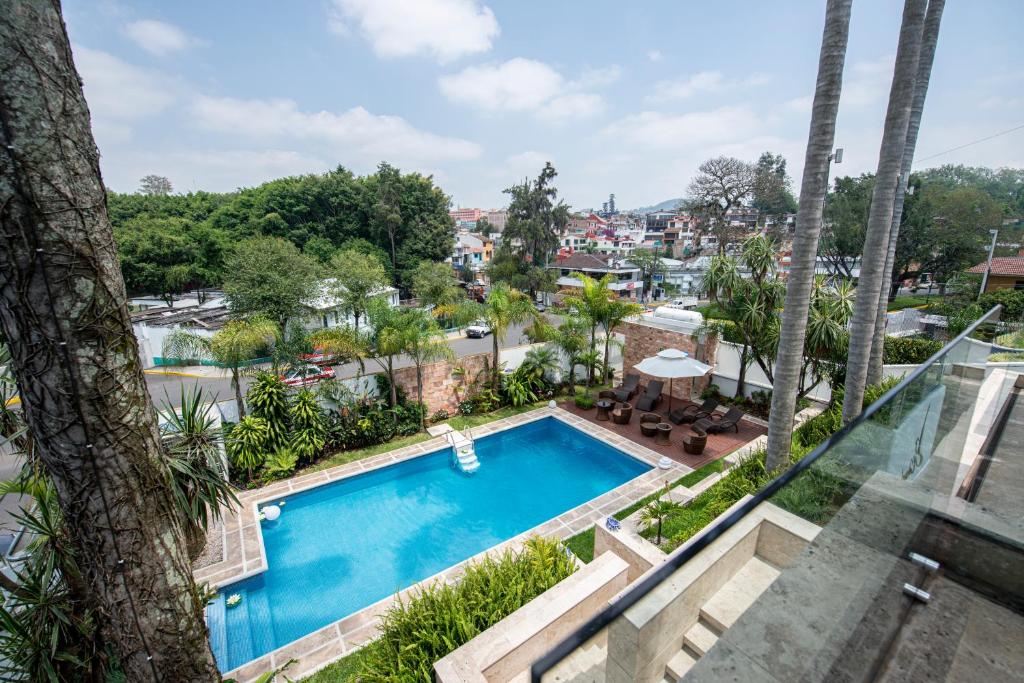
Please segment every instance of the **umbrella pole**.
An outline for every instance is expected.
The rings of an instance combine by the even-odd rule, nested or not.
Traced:
[[[672,406],[673,390],[673,386],[674,378],[670,378],[670,385],[669,400],[668,413],[671,413]]]

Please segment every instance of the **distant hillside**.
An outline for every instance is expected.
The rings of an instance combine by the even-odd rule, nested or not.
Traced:
[[[663,201],[655,205],[642,207],[630,211],[643,214],[658,211],[674,210],[678,205],[684,201],[683,198],[676,198]]]

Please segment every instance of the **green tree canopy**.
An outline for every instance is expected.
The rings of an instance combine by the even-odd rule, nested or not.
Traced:
[[[360,321],[366,314],[368,304],[374,293],[379,291],[388,284],[387,272],[377,256],[354,249],[343,249],[332,256],[327,273],[334,279],[332,292],[341,302],[346,312],[353,315],[357,330]]]
[[[301,315],[303,303],[315,296],[318,279],[315,264],[309,257],[302,254],[292,243],[278,237],[254,237],[241,242],[233,248],[226,261],[226,273],[224,288],[233,315],[240,317],[261,315],[275,321],[280,329],[286,329],[288,320]]]

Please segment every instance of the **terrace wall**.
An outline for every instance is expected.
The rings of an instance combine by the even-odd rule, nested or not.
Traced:
[[[712,339],[707,343],[700,343],[697,337],[684,332],[660,328],[633,322],[627,322],[615,329],[625,337],[625,347],[623,353],[623,375],[637,372],[633,367],[642,360],[668,348],[676,348],[709,365],[715,366],[718,343],[718,339]],[[689,400],[692,395],[697,395],[711,383],[711,373],[706,377],[677,379],[671,384],[672,396]],[[642,383],[656,378],[641,373]],[[669,382],[665,381],[664,393],[668,394],[670,387]]]
[[[453,414],[456,410],[459,402],[465,397],[468,385],[480,374],[480,381],[484,382],[488,376],[486,370],[490,365],[490,353],[481,353],[456,359],[452,361],[441,361],[422,366],[423,388],[423,399],[429,415],[442,408]],[[398,369],[394,373],[397,386],[402,388],[410,400],[415,400],[417,393],[416,368],[412,366]],[[454,376],[453,372],[458,366],[466,370],[464,379]]]

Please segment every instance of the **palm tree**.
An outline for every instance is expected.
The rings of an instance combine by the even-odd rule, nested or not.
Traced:
[[[607,381],[609,364],[609,352],[613,330],[629,318],[644,312],[644,307],[639,304],[616,298],[610,298],[603,308],[603,312],[600,322],[605,333],[603,358],[604,372],[602,382]]]
[[[857,293],[851,327],[850,344],[846,368],[846,383],[843,407],[843,420],[848,423],[861,413],[867,377],[868,363],[878,315],[879,299],[883,279],[896,193],[906,145],[911,110],[913,103],[927,0],[906,0],[905,4],[897,54],[866,233]]]
[[[560,368],[555,349],[550,344],[539,347],[532,348],[526,352],[524,360],[519,369],[522,374],[536,384],[545,382],[547,376]]]
[[[536,310],[528,296],[504,283],[498,283],[492,287],[485,302],[474,307],[478,317],[486,321],[492,332],[492,363],[491,371],[492,390],[499,391],[499,345],[505,341],[509,325],[521,323],[536,315]]]
[[[878,310],[868,367],[867,383],[872,385],[882,380],[882,363],[885,332],[885,326],[892,274],[906,190],[912,166],[924,105],[928,90],[945,0],[929,0],[924,26],[913,100],[907,134],[899,182],[896,193],[885,265],[883,269],[884,287],[880,292]]]
[[[184,330],[175,330],[166,337],[163,346],[163,355],[167,357],[187,359],[211,359],[231,371],[231,385],[233,390],[240,419],[245,417],[245,407],[241,392],[240,379],[241,370],[247,362],[253,359],[260,350],[273,345],[277,339],[279,331],[275,323],[266,318],[257,316],[249,319],[229,321],[225,326],[211,337],[206,337]]]
[[[596,356],[596,331],[605,315],[605,310],[609,301],[609,291],[608,286],[615,280],[611,274],[607,274],[598,281],[584,274],[577,273],[573,276],[580,280],[581,285],[577,293],[563,297],[563,302],[571,312],[579,316],[588,325],[590,338],[589,353]],[[593,380],[593,363],[589,367],[587,387]]]
[[[775,364],[767,449],[767,469],[772,472],[780,465],[788,461],[797,391],[803,378],[802,358],[821,227],[824,199],[828,189],[827,176],[835,134],[835,126],[842,86],[842,77],[848,40],[852,0],[828,0],[812,112],[790,268],[782,316]]]
[[[578,363],[583,352],[587,345],[587,330],[585,324],[580,318],[568,317],[559,327],[554,339],[554,343],[565,356],[568,363],[568,385],[570,394],[575,394],[575,367]]]
[[[433,318],[422,309],[409,309],[404,311],[401,320],[405,338],[405,353],[413,360],[416,370],[417,392],[417,402],[423,405],[423,387],[422,368],[424,364],[439,360],[452,360],[455,356],[442,331]],[[425,427],[425,412],[421,411],[421,428]]]
[[[640,521],[648,530],[656,523],[657,525],[657,532],[656,545],[660,545],[662,541],[662,532],[663,522],[665,518],[677,512],[682,507],[678,504],[668,499],[670,488],[666,483],[665,488],[658,497],[647,504],[643,509],[640,516]]]

